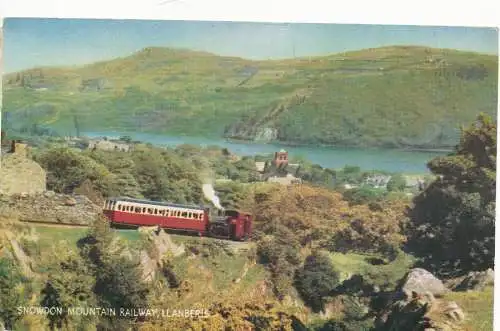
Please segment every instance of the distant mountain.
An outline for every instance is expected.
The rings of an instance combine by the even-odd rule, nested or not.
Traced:
[[[326,144],[353,146],[440,148],[452,146],[457,142],[459,125],[473,120],[480,111],[495,116],[497,107],[498,57],[454,50],[407,46],[397,46],[362,50],[326,56],[283,60],[255,61],[187,50],[149,47],[130,56],[79,67],[59,68],[36,68],[4,76],[4,125],[13,128],[28,127],[34,123],[67,133],[74,133],[75,117],[82,131],[142,131],[175,135],[180,134],[253,140],[276,141],[298,144]]]

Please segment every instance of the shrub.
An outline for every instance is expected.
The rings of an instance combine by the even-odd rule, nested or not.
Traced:
[[[339,284],[339,274],[335,269],[328,254],[318,251],[317,251],[307,257],[302,268],[297,271],[296,275],[295,286],[306,303],[315,311],[322,311],[324,308],[325,298],[331,295],[333,291]]]

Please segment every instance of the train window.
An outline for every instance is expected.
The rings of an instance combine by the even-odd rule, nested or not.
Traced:
[[[154,214],[157,215],[158,213],[158,209],[155,208],[154,210]]]
[[[187,217],[187,212],[182,212],[181,216],[183,217]]]
[[[189,212],[187,217],[190,218],[192,217],[192,213]]]
[[[117,206],[117,210],[121,211],[121,207],[122,207],[119,203]]]
[[[141,213],[141,208],[139,207],[135,207],[135,212],[137,213]]]
[[[203,214],[200,214],[199,217],[200,220],[204,219],[203,218]]]

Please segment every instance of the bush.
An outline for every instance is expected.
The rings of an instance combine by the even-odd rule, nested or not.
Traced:
[[[392,176],[391,177],[391,178],[387,184],[387,190],[391,192],[396,191],[403,191],[406,187],[406,181],[404,177],[400,174],[396,174]]]
[[[260,263],[264,264],[271,273],[271,280],[273,284],[273,291],[278,298],[279,299],[283,299],[293,288],[293,279],[296,269],[300,262],[299,250],[300,246],[298,242],[292,239],[287,240],[291,234],[284,229],[280,229],[272,236],[263,237],[258,243],[257,248],[257,255]]]
[[[0,258],[0,320],[2,320],[6,329],[13,329],[14,323],[22,317],[17,312],[17,307],[23,306],[27,301],[26,297],[21,289],[19,285],[24,283],[24,280],[20,272],[15,264],[12,260],[4,258]]]
[[[335,269],[328,254],[318,251],[317,251],[306,258],[303,266],[296,274],[295,286],[306,303],[316,312],[321,311],[324,309],[325,298],[331,295],[334,290],[339,284],[339,274]]]
[[[363,187],[355,188],[348,190],[346,190],[343,194],[344,199],[349,202],[350,206],[357,205],[370,205],[375,206],[375,203],[379,202],[384,199],[386,194],[383,189],[379,189],[367,187]]]
[[[114,177],[106,167],[91,158],[72,149],[59,147],[46,150],[36,156],[35,161],[39,163],[47,172],[47,188],[56,192],[63,193],[71,193],[88,179],[101,192],[106,196],[115,194],[113,181]]]

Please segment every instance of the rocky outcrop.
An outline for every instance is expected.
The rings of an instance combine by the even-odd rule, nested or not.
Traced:
[[[162,230],[147,227],[149,228],[141,228],[138,230],[146,235],[146,239],[149,243],[148,247],[151,248],[147,251],[143,249],[139,254],[141,264],[143,272],[143,281],[149,282],[154,280],[158,271],[163,265],[163,259],[167,254],[171,254],[171,256],[176,257],[182,255],[185,251],[184,245],[178,246],[172,241],[169,235]]]
[[[440,297],[449,291],[442,282],[431,273],[424,269],[417,268],[409,271],[407,275],[401,280],[400,285],[396,290],[388,304],[381,314],[376,318],[376,324],[379,330],[403,330],[414,331],[433,330],[448,331],[461,330],[461,327],[466,318],[465,314],[455,301],[448,301]]]
[[[461,330],[462,323],[465,321],[465,313],[455,302],[437,299],[429,292],[422,295],[413,292],[412,297],[406,297],[391,304],[383,315],[377,319],[376,323],[379,330],[397,331],[401,330],[410,331],[429,331],[433,330],[446,331],[456,331]]]
[[[488,286],[494,286],[494,270],[490,268],[486,270],[478,272],[471,272],[453,289],[456,291],[479,291],[483,290]]]
[[[447,292],[448,290],[442,281],[437,278],[431,273],[424,269],[420,268],[416,268],[409,271],[402,281],[399,289],[408,295],[414,292],[419,294],[430,293],[434,296],[440,296]]]
[[[15,195],[0,195],[0,213],[14,213],[22,221],[45,222],[80,224],[89,224],[97,218],[101,213],[101,208],[90,201],[87,197],[80,195],[71,195],[57,194],[51,191],[45,191],[47,192],[34,194],[23,193]]]
[[[11,246],[13,254],[15,258],[18,263],[20,269],[24,276],[29,277],[33,277],[34,274],[32,268],[32,264],[31,260],[26,254],[16,239],[12,238],[10,241]]]

